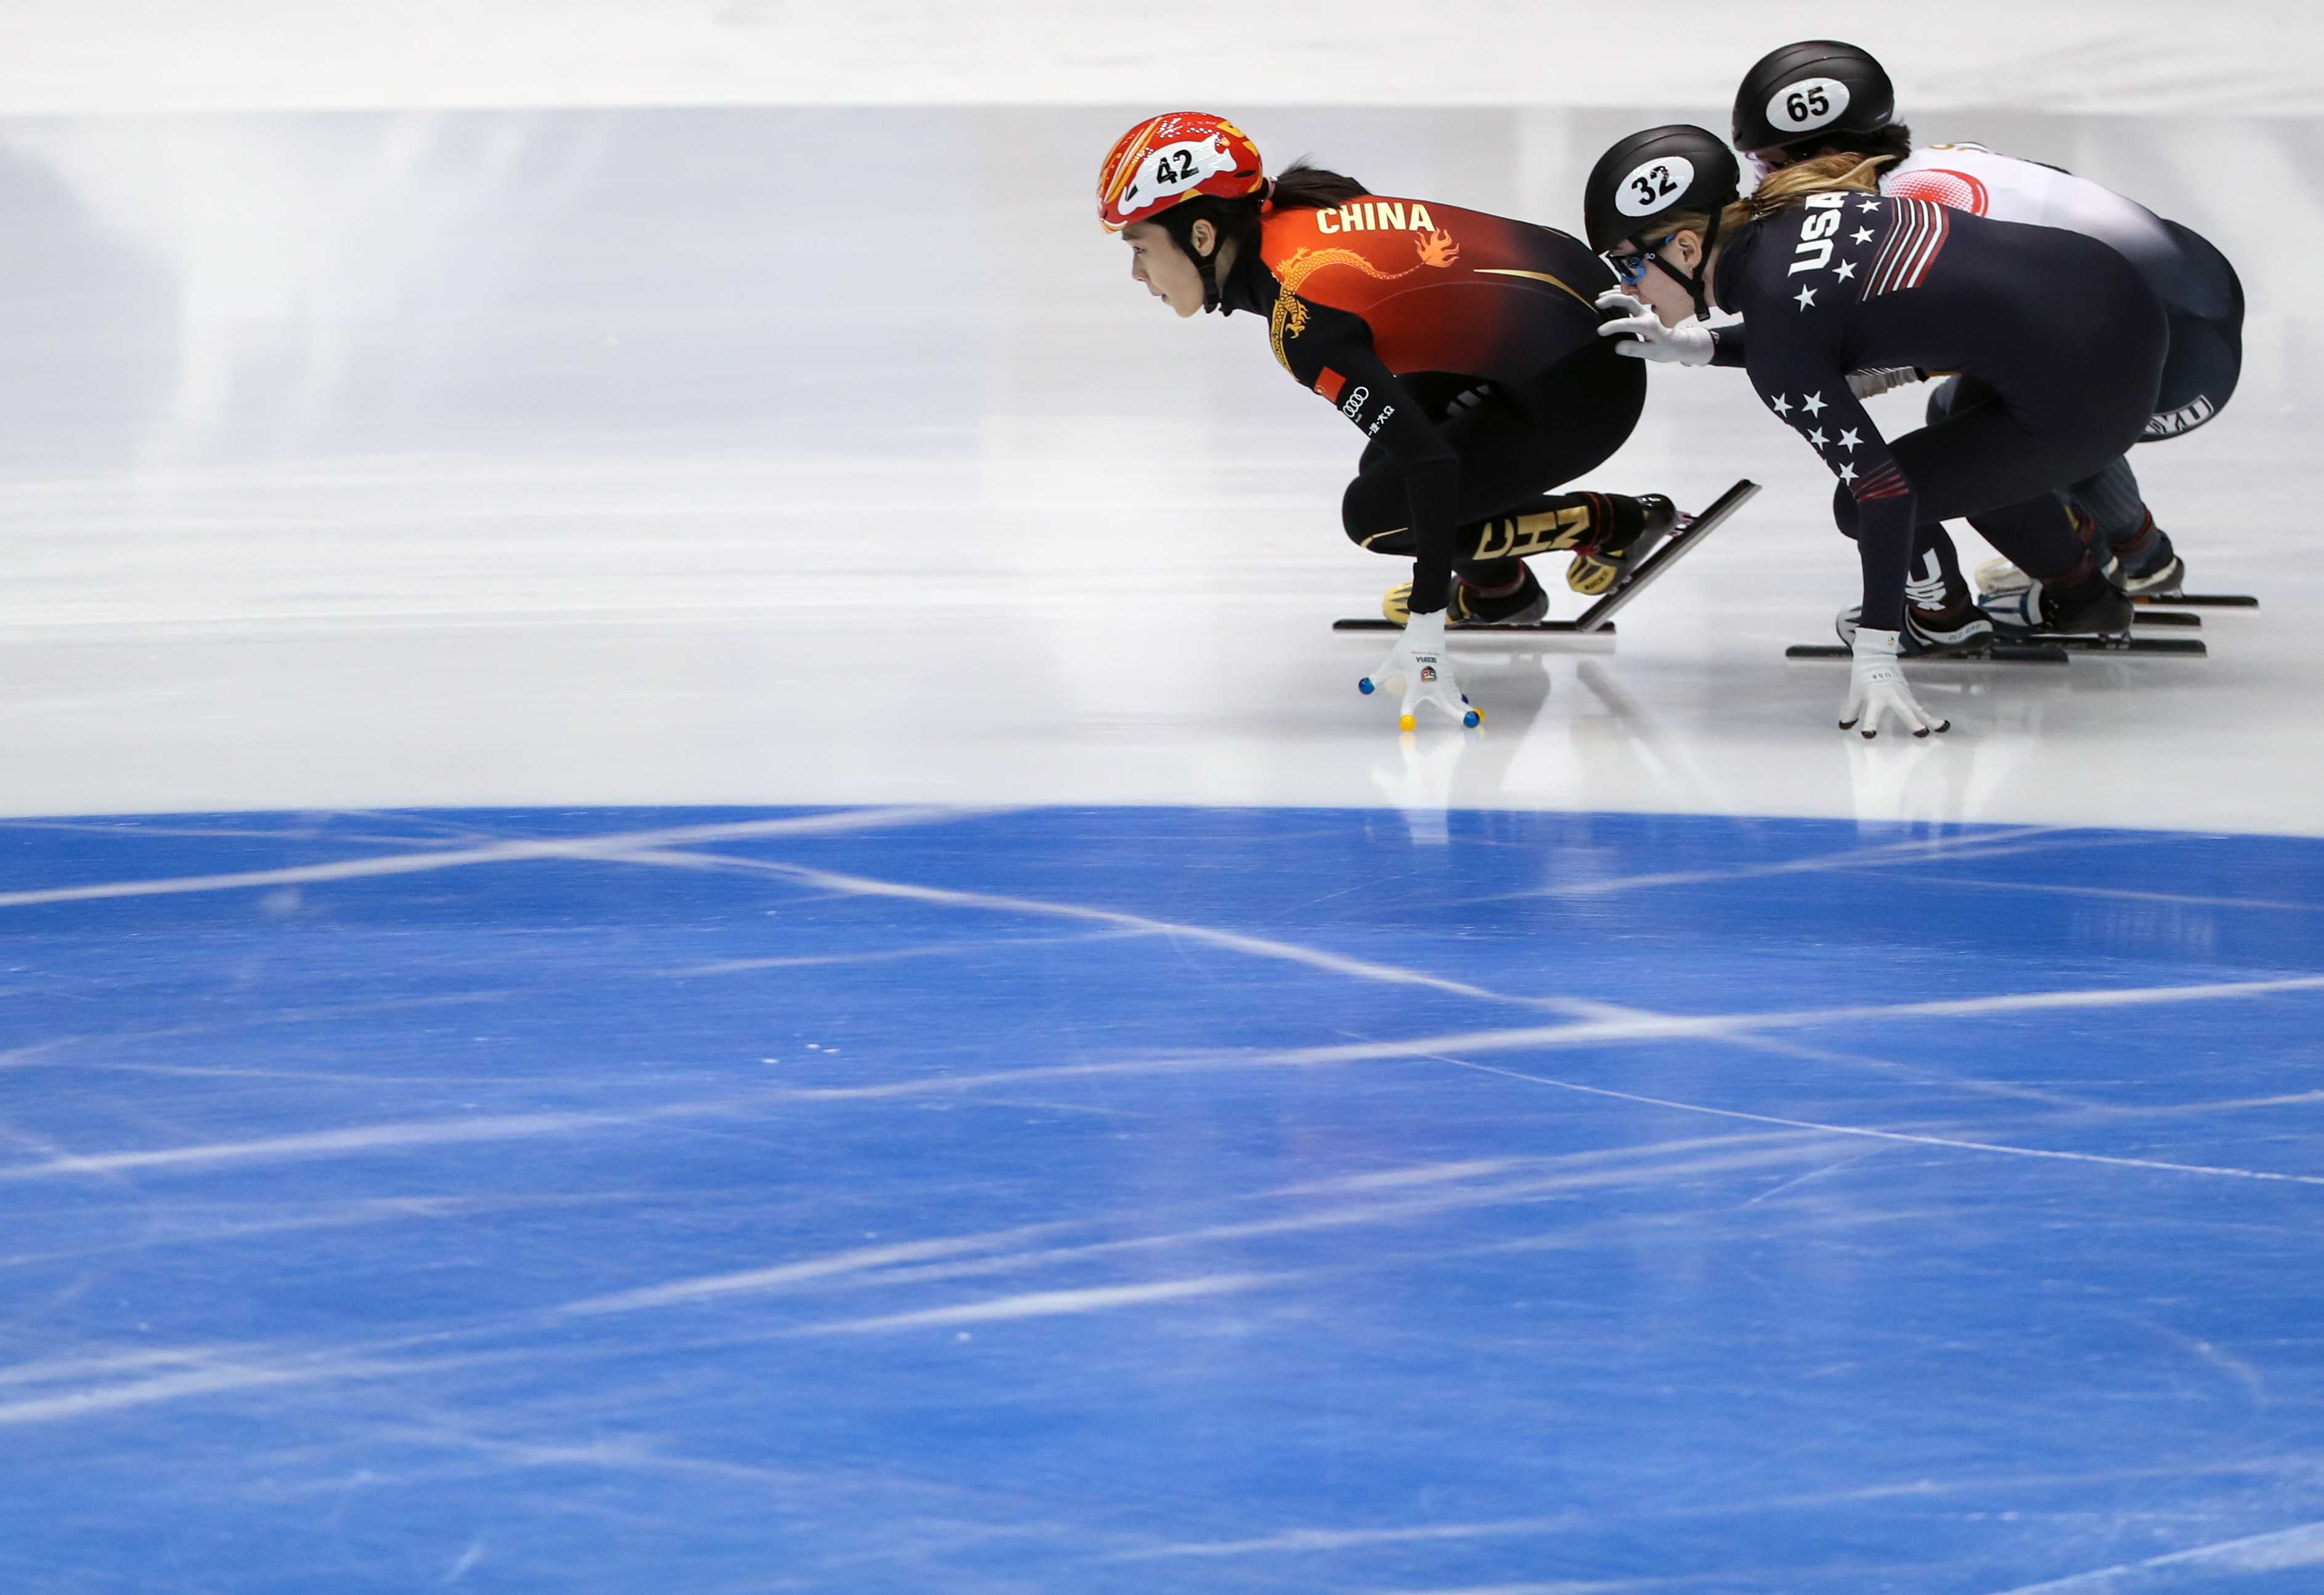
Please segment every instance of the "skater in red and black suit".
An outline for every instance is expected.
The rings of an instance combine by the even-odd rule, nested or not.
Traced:
[[[1405,678],[1404,726],[1421,700],[1476,723],[1442,658],[1444,620],[1510,624],[1540,619],[1548,598],[1525,561],[1538,552],[1572,551],[1569,584],[1588,595],[1610,588],[1633,550],[1667,532],[1676,518],[1668,499],[1554,491],[1607,460],[1629,436],[1644,403],[1643,369],[1599,338],[1596,298],[1615,281],[1609,269],[1582,242],[1557,231],[1428,201],[1378,196],[1341,174],[1296,164],[1268,181],[1255,145],[1233,125],[1210,115],[1178,113],[1148,119],[1126,134],[1103,162],[1099,189],[1100,219],[1131,247],[1133,277],[1182,315],[1243,310],[1266,319],[1272,352],[1292,376],[1340,410],[1370,439],[1342,502],[1344,530],[1360,548],[1413,559],[1412,581],[1391,589],[1383,607],[1406,631],[1388,661],[1364,683]]]
[[[2025,630],[2125,634],[2133,613],[2090,524],[2064,512],[2057,494],[2126,451],[2152,416],[2167,342],[2163,306],[2138,272],[2107,244],[2064,230],[1987,220],[1921,199],[1881,198],[1874,181],[1880,162],[1845,154],[1796,163],[1771,175],[1748,200],[1738,198],[1738,162],[1715,134],[1679,124],[1620,141],[1598,162],[1584,195],[1588,232],[1637,297],[1613,292],[1602,302],[1626,315],[1601,330],[1639,358],[1744,366],[1763,403],[1810,445],[1839,480],[1833,509],[1838,527],[1858,544],[1862,603],[1840,619],[1855,663],[1840,724],[1871,735],[1892,716],[1919,736],[1948,728],[1915,703],[1895,663],[1900,651],[1939,651],[1990,638],[1995,624],[1961,596],[1949,608],[1925,609],[1959,583],[1934,575],[1908,607],[1908,575],[1923,553],[1950,558],[1941,522],[1971,515],[1998,549],[2037,579],[2025,599]],[[1978,399],[1891,443],[1849,392],[1849,373],[1884,366],[1959,372],[1978,383]],[[1746,319],[1712,329],[1697,324],[1712,302]]]

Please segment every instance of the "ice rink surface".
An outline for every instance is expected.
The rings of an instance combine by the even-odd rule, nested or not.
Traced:
[[[1728,372],[1658,371],[1639,433],[1591,485],[1704,502],[1743,475],[1766,490],[1594,646],[1459,645],[1486,728],[1402,738],[1355,687],[1380,643],[1330,632],[1401,573],[1346,546],[1335,506],[1360,438],[1277,369],[1251,320],[1171,320],[1088,217],[1096,156],[1147,104],[245,111],[189,88],[0,121],[0,1583],[30,1590],[1738,1591],[2299,1591],[2324,1581],[2324,821],[2315,453],[2324,121],[2238,115],[2221,63],[2114,40],[2137,116],[1977,109],[1961,59],[1938,60],[1923,139],[1975,138],[2112,182],[2225,246],[2250,296],[2245,382],[2222,419],[2134,460],[2199,589],[2256,594],[2258,611],[2204,613],[2209,658],[1916,672],[1950,738],[1868,746],[1833,729],[1842,670],[1784,661],[1855,590],[1821,469]],[[1277,160],[1305,151],[1381,187],[1570,226],[1590,161],[1621,133],[1710,105],[1333,106],[1306,84],[1275,105],[1222,102]],[[2285,109],[2315,23],[2252,80],[2255,109]],[[2075,76],[2034,51],[2014,83]]]

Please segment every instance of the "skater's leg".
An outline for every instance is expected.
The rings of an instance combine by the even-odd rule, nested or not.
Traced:
[[[1520,384],[1452,400],[1437,424],[1462,466],[1456,570],[1480,580],[1508,579],[1510,562],[1539,552],[1634,540],[1645,520],[1637,500],[1620,495],[1554,491],[1604,462],[1627,440],[1643,408],[1646,378],[1640,363],[1615,356],[1602,342]],[[1413,548],[1402,476],[1382,448],[1369,446],[1342,502],[1343,527],[1351,541],[1372,551],[1408,557]]]
[[[1536,554],[1561,550],[1608,550],[1616,560],[1654,525],[1671,520],[1665,500],[1551,490],[1603,462],[1626,440],[1643,406],[1645,374],[1637,362],[1610,356],[1609,346],[1597,345],[1524,383],[1462,395],[1450,402],[1437,424],[1462,463],[1461,523],[1455,537],[1456,603],[1473,619],[1537,618],[1547,600],[1523,561]],[[1384,451],[1372,447],[1342,497],[1343,526],[1351,541],[1371,551],[1407,558],[1413,551],[1403,476]],[[1391,590],[1386,606],[1392,619],[1400,609],[1398,592]]]
[[[2098,472],[2072,484],[2068,493],[2090,519],[2107,542],[2116,547],[2138,539],[2150,521],[2137,481],[2126,456],[2117,456]]]
[[[2107,580],[2102,549],[2094,530],[2054,487],[2079,479],[2069,473],[2079,464],[2087,476],[2106,461],[2077,458],[2074,441],[2034,432],[1995,396],[1954,404],[1936,423],[1895,440],[1893,447],[1913,490],[1923,527],[1965,515],[2002,554],[2036,579],[2026,591],[2024,627],[2052,625],[2077,631],[2116,631],[2128,626],[2129,607]],[[1854,525],[1854,502],[1844,490],[1835,494],[1835,515],[1844,530]]]

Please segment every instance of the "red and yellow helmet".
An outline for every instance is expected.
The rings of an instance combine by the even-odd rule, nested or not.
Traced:
[[[1098,193],[1100,220],[1106,230],[1117,232],[1134,223],[1150,220],[1170,207],[1203,194],[1232,199],[1264,191],[1266,182],[1260,153],[1247,135],[1225,119],[1203,113],[1176,112],[1152,117],[1133,127],[1116,143],[1102,167]]]

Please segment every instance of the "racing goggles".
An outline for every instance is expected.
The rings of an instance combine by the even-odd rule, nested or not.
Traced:
[[[1650,246],[1643,247],[1632,254],[1605,257],[1620,282],[1626,286],[1636,286],[1642,282],[1649,264],[1660,263],[1659,249],[1669,243],[1674,235],[1666,235]]]

